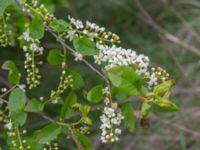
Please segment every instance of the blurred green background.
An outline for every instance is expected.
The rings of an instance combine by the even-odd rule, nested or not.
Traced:
[[[176,85],[173,89],[171,99],[175,101],[180,108],[179,112],[163,114],[158,114],[154,111],[150,116],[150,129],[147,131],[143,131],[138,120],[136,120],[136,128],[134,133],[129,133],[124,131],[120,138],[119,142],[111,144],[101,144],[99,138],[98,120],[94,127],[90,137],[92,141],[94,150],[200,150],[200,59],[200,1],[196,0],[106,0],[42,0],[49,9],[55,14],[57,18],[67,19],[68,14],[84,21],[89,20],[98,24],[117,34],[121,37],[123,47],[127,48],[131,48],[137,51],[137,53],[142,53],[150,57],[152,66],[160,66],[166,69],[176,81]],[[50,88],[56,87],[60,73],[58,67],[52,66],[45,63],[42,67],[43,83],[37,91],[33,91],[29,94],[36,96],[48,96]],[[99,78],[90,71],[83,64],[74,62],[72,57],[68,55],[68,65],[74,67],[86,80],[86,91],[92,86],[101,82]],[[23,66],[23,51],[16,47],[14,48],[0,48],[0,63],[9,59],[14,59],[19,65]],[[56,47],[60,47],[48,33],[42,42],[46,50]],[[33,125],[25,127],[31,130],[41,126],[43,121],[35,123],[34,117],[28,122]],[[73,144],[70,144],[70,141],[63,141],[61,144],[61,150],[67,145],[67,149],[71,150],[75,149]],[[48,107],[46,111],[49,115],[55,116],[59,108]],[[136,115],[137,117],[140,106],[138,102],[133,100]],[[5,78],[5,73],[1,71],[0,76]],[[13,23],[17,25],[18,21]],[[93,117],[97,116],[95,112]],[[44,56],[44,61],[47,61]]]

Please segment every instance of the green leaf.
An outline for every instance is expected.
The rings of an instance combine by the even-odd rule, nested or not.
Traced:
[[[38,15],[34,16],[34,17],[32,21],[29,26],[29,29],[31,37],[35,39],[39,39],[43,38],[44,34],[44,27],[45,29],[44,23],[42,19],[39,15]]]
[[[114,86],[118,88],[118,92],[119,90],[122,94],[122,92],[126,95],[128,96],[139,95],[143,94],[142,89],[142,82],[141,78],[131,67],[123,66],[118,66],[113,68],[108,71],[108,76]]]
[[[145,117],[145,119],[148,115],[151,109],[151,105],[149,105],[146,101],[144,102],[143,102],[141,110],[143,117]]]
[[[160,112],[171,112],[178,111],[179,110],[175,103],[172,102],[172,101],[165,99],[160,99],[159,101],[158,99],[157,106],[157,110]]]
[[[154,87],[154,91],[152,91],[156,94],[163,94],[167,92],[171,89],[172,85],[173,87],[175,83],[174,80],[170,80],[166,81],[161,84]]]
[[[88,113],[90,112],[91,108],[90,106],[79,104],[81,103],[77,103],[73,105],[73,108],[78,108],[79,109],[81,113],[83,118],[86,117],[87,117]]]
[[[8,61],[4,62],[4,64],[2,65],[2,69],[8,70],[9,71],[8,80],[10,83],[17,84],[19,83],[21,75],[18,70],[14,62],[12,61]]]
[[[12,112],[11,115],[10,114],[12,120],[16,126],[23,126],[25,124],[27,117],[27,113],[26,112],[22,110],[17,110],[19,111]]]
[[[38,143],[36,140],[32,139],[27,139],[26,137],[27,143],[26,141],[26,145],[29,145],[30,147],[30,149],[28,150],[43,150],[44,149],[44,145]]]
[[[8,107],[12,121],[14,122],[16,126],[21,126],[26,122],[27,114],[28,113],[24,112],[25,105],[26,101],[26,96],[24,91],[18,88],[15,89],[11,92],[9,96]]]
[[[5,10],[12,2],[11,0],[0,0],[0,16],[2,16]]]
[[[68,68],[67,70],[66,68],[66,74],[73,76],[72,77],[72,79],[73,81],[72,80],[73,88],[71,89],[76,90],[80,90],[85,84],[83,79],[79,73],[73,70]]]
[[[92,145],[90,139],[86,136],[82,134],[81,134],[79,131],[76,135],[79,141],[80,141],[84,148],[84,150],[92,150]]]
[[[26,101],[26,96],[24,91],[19,88],[14,89],[11,93],[10,92],[8,104],[8,108],[11,113],[24,109]]]
[[[125,126],[129,129],[130,132],[133,132],[135,128],[135,124],[134,111],[132,104],[129,102],[124,104],[123,103],[121,110],[122,110],[122,114],[124,117],[124,122]]]
[[[38,143],[42,144],[46,144],[46,143],[51,141],[57,138],[57,136],[61,133],[62,129],[60,125],[56,124],[50,124],[39,130],[34,133],[35,140],[39,142]]]
[[[70,118],[73,112],[72,106],[77,102],[77,97],[75,93],[73,92],[71,92],[66,98],[63,104],[61,111],[61,116],[64,120],[66,117],[66,119]]]
[[[61,19],[55,19],[57,20],[53,20],[50,25],[50,27],[54,29],[56,32],[61,33],[59,32],[64,32],[69,26],[69,24],[63,20]]]
[[[32,99],[28,102],[28,103],[26,107],[26,111],[31,112],[41,112],[42,111],[44,107],[44,103],[43,103],[39,101],[34,98]]]
[[[102,101],[103,100],[102,87],[103,86],[99,85],[94,87],[89,91],[88,95],[87,93],[87,98],[89,102],[98,103]]]
[[[49,53],[47,57],[47,59],[50,64],[57,65],[62,64],[65,59],[65,57],[66,56],[62,55],[61,50],[57,49],[52,49]]]
[[[75,38],[73,41],[74,49],[75,47],[76,51],[86,56],[92,56],[98,54],[98,51],[94,42],[92,41],[91,40],[91,39],[83,37],[84,38]]]

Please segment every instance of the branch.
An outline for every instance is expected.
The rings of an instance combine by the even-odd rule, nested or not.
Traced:
[[[46,25],[45,26],[46,30],[58,41],[61,45],[69,51],[69,53],[70,53],[74,56],[75,56],[75,52],[77,52],[68,45],[58,36],[57,35],[51,28]],[[108,85],[109,83],[109,79],[105,76],[98,70],[85,59],[83,59],[82,62],[86,64],[90,69],[104,79],[107,83]],[[21,4],[19,0],[14,0],[17,5],[22,9],[23,6]],[[27,14],[32,20],[33,16],[30,12],[28,12],[26,11]]]

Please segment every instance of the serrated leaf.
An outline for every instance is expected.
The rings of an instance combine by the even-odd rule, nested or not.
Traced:
[[[149,105],[146,101],[144,102],[143,102],[141,110],[143,117],[147,117],[151,109],[151,105]]]
[[[73,45],[77,52],[78,52],[86,56],[92,56],[98,54],[98,51],[94,42],[92,41],[91,40],[91,39],[85,37],[81,38],[78,38],[78,37],[73,40]]]
[[[28,113],[24,112],[25,105],[26,101],[26,96],[24,91],[18,88],[15,89],[10,93],[9,98],[8,104],[8,108],[10,112],[10,116],[12,120],[15,124],[17,126],[21,126],[26,122],[27,114]]]
[[[132,105],[129,101],[128,103],[123,104],[121,108],[122,114],[124,117],[124,122],[125,126],[129,129],[130,132],[133,132],[135,128],[135,123],[134,110]]]
[[[77,72],[73,70],[68,68],[67,70],[66,68],[66,73],[67,75],[71,75],[72,76],[72,80],[73,88],[71,89],[76,90],[80,90],[85,84],[83,79],[81,75]]]
[[[65,57],[66,56],[62,55],[61,50],[57,49],[52,49],[49,53],[47,57],[47,59],[50,64],[57,65],[62,64],[65,59]]]
[[[94,103],[98,103],[102,101],[103,100],[102,87],[103,86],[99,85],[94,87],[88,92],[87,96],[87,100],[90,102]]]
[[[5,10],[12,2],[11,0],[0,0],[0,16],[2,16]]]
[[[46,144],[46,143],[51,141],[57,138],[59,134],[60,134],[62,130],[60,129],[62,129],[60,125],[56,124],[50,124],[39,130],[34,133],[35,140],[39,142],[38,143],[42,144]]]
[[[77,97],[75,93],[73,92],[71,92],[66,98],[64,101],[61,111],[61,116],[63,119],[67,118],[65,119],[69,119],[71,116],[73,112],[72,106],[77,102]]]
[[[114,86],[118,88],[118,91],[123,92],[126,96],[141,95],[143,94],[142,89],[142,82],[141,78],[131,67],[125,66],[118,66],[113,68],[108,71],[108,76]]]
[[[44,23],[42,19],[39,15],[38,15],[34,16],[34,17],[32,21],[29,26],[29,29],[31,37],[35,39],[39,39],[43,38],[44,34],[44,27],[45,29]]]
[[[56,31],[56,32],[61,33],[59,32],[64,32],[69,26],[69,24],[63,20],[61,19],[55,19],[57,20],[53,20],[50,25],[50,27]]]
[[[8,61],[4,62],[4,64],[2,65],[2,69],[8,70],[9,72],[8,77],[8,81],[13,84],[18,84],[20,80],[21,75],[18,70],[14,62],[12,61]]]
[[[8,106],[9,110],[11,113],[14,112],[24,109],[26,101],[26,96],[24,91],[19,88],[14,89],[10,94],[9,97]]]
[[[90,139],[86,136],[84,135],[79,132],[76,134],[79,141],[80,141],[84,148],[84,150],[92,150],[92,145]]]
[[[28,103],[26,107],[26,111],[31,112],[41,112],[42,111],[44,107],[44,103],[43,103],[39,101],[34,98],[32,99],[28,102]]]
[[[23,126],[25,124],[27,117],[27,113],[25,111],[21,110],[13,112],[12,112],[10,116],[12,120],[16,126]]]
[[[154,91],[152,91],[156,94],[163,94],[167,92],[169,92],[169,90],[170,90],[172,86],[174,86],[175,83],[174,80],[170,80],[163,82],[163,83],[158,85],[154,87]]]

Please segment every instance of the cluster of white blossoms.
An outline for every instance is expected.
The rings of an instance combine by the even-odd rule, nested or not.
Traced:
[[[100,127],[100,128],[102,131],[101,135],[101,139],[102,143],[114,142],[119,140],[119,137],[118,137],[121,133],[121,129],[119,129],[119,127],[121,123],[124,118],[121,113],[122,112],[117,112],[117,110],[111,107],[104,107],[104,110],[102,116],[101,115],[100,119],[102,123]]]
[[[39,79],[42,77],[39,74],[39,69],[36,67],[35,62],[35,56],[38,56],[43,54],[44,48],[42,47],[40,47],[40,41],[37,39],[32,38],[30,35],[29,30],[28,30],[24,32],[23,33],[19,38],[23,43],[23,47],[22,48],[25,53],[25,55],[26,59],[24,63],[25,63],[25,68],[28,74],[27,77],[27,84],[29,85],[29,89],[31,89],[35,87],[40,84]]]
[[[99,44],[96,44],[96,46],[99,51],[98,55],[95,55],[94,58],[95,63],[99,65],[103,65],[105,70],[108,70],[114,67],[119,66],[131,66],[136,72],[137,73],[142,76],[147,80],[147,84],[149,89],[152,89],[153,86],[159,84],[157,83],[165,81],[168,79],[169,75],[166,71],[159,67],[157,69],[153,68],[149,69],[150,68],[149,65],[150,61],[148,57],[142,54],[137,54],[134,50],[122,48],[123,47],[118,47],[115,45],[111,46]]]
[[[94,56],[95,62],[97,64],[105,64],[105,69],[108,70],[116,66],[123,66],[121,65],[128,66],[133,66],[138,74],[143,75],[148,75],[149,58],[148,57],[141,54],[142,55],[137,55],[136,52],[130,49],[125,49],[121,47],[117,47],[116,45],[110,46],[98,44],[96,45],[99,51],[99,54]]]
[[[68,39],[71,41],[76,37],[79,37],[86,36],[90,38],[99,42],[100,43],[107,42],[111,43],[115,42],[116,43],[120,43],[120,38],[114,33],[110,32],[106,32],[104,27],[101,27],[94,23],[92,23],[88,21],[84,24],[81,20],[75,19],[69,16],[68,15],[68,19],[70,23],[72,26],[68,29],[66,37]]]

